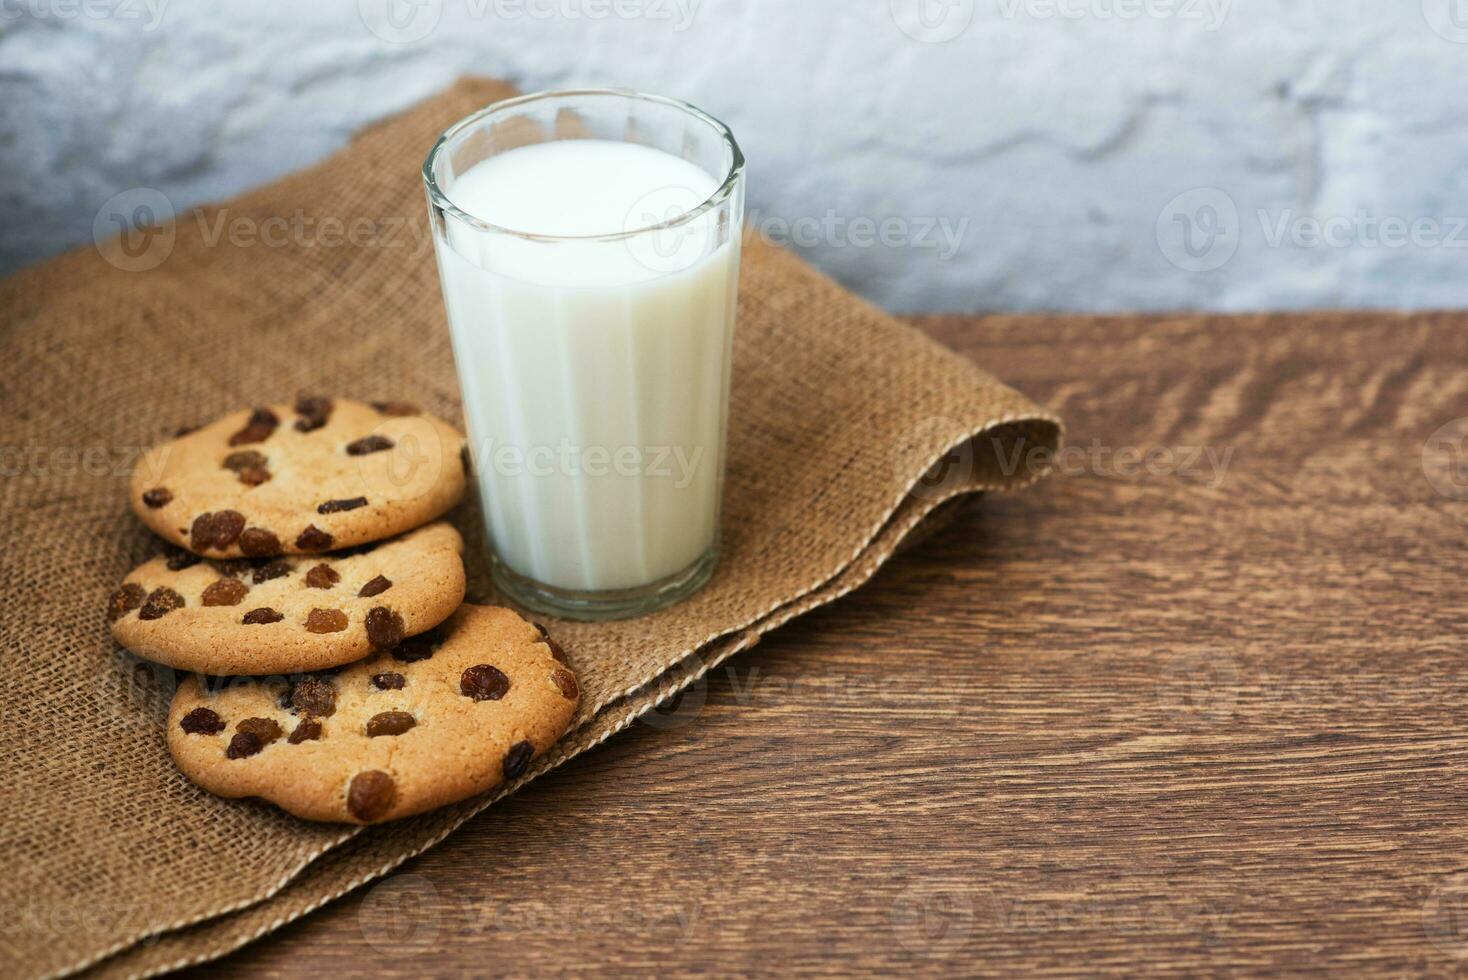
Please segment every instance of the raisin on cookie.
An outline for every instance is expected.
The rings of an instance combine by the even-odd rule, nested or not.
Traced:
[[[159,536],[202,557],[264,557],[325,552],[391,537],[439,517],[461,498],[465,485],[462,434],[443,421],[398,403],[382,403],[393,411],[350,400],[305,395],[294,402],[241,410],[152,448],[140,458],[130,482],[130,502],[137,516]]]
[[[331,674],[289,678],[189,678],[176,692],[170,712],[166,739],[177,767],[197,785],[223,798],[260,797],[303,819],[364,824],[401,818],[474,796],[521,776],[569,727],[580,702],[576,676],[554,656],[543,631],[506,608],[464,605],[434,633],[405,639],[404,648],[380,652]]]
[[[465,589],[461,536],[449,523],[437,522],[352,554],[192,562],[178,569],[168,556],[155,557],[129,574],[107,603],[106,613],[114,640],[141,657],[181,669],[227,675],[258,675],[318,670],[359,660],[375,647],[394,646],[441,623],[463,600]]]

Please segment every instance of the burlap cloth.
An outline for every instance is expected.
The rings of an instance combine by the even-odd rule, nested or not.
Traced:
[[[299,390],[414,400],[455,421],[461,415],[418,170],[426,149],[447,124],[509,92],[496,82],[470,80],[371,130],[326,162],[223,205],[179,214],[171,253],[153,269],[119,269],[90,246],[23,272],[0,285],[0,375],[3,379],[3,561],[0,841],[5,876],[0,976],[151,973],[221,955],[371,879],[437,842],[501,794],[365,831],[301,823],[262,803],[221,801],[194,788],[171,766],[160,731],[174,676],[116,651],[102,619],[105,600],[125,572],[159,547],[128,511],[124,493],[132,453],[187,425],[240,406],[289,399]],[[554,624],[582,681],[583,704],[571,734],[523,779],[529,780],[601,742],[767,631],[863,583],[927,514],[959,493],[1019,486],[1039,475],[1033,448],[1056,445],[1059,422],[980,369],[841,290],[789,255],[752,241],[745,256],[734,368],[723,561],[712,583],[691,600],[648,619],[602,625]],[[471,598],[494,601],[480,558],[471,554]],[[478,532],[471,507],[456,514],[470,541]]]

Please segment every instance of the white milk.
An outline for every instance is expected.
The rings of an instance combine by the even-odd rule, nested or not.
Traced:
[[[539,242],[481,231],[450,221],[448,247],[440,247],[440,268],[480,490],[497,553],[511,569],[544,584],[567,590],[626,590],[684,571],[716,541],[739,253],[737,236],[706,255],[717,210],[682,231],[627,241]],[[445,189],[450,200],[473,217],[513,231],[556,236],[592,236],[648,227],[705,201],[717,188],[717,179],[689,162],[647,146],[599,140],[566,140],[512,149],[474,165]]]

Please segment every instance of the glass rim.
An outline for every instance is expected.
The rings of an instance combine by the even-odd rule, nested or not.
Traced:
[[[478,230],[544,243],[565,242],[615,242],[652,232],[671,229],[695,220],[730,199],[745,169],[745,158],[729,127],[712,115],[682,100],[621,88],[584,88],[546,90],[497,101],[462,118],[443,131],[432,146],[422,166],[422,174],[431,205]],[[531,232],[505,227],[472,215],[455,204],[439,184],[434,172],[436,162],[451,140],[465,130],[494,114],[543,100],[577,96],[613,96],[632,101],[655,103],[677,109],[702,121],[716,132],[731,152],[731,164],[719,185],[700,205],[663,221],[636,229],[589,235],[558,235]]]

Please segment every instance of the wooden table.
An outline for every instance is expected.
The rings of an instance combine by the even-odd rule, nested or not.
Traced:
[[[1073,451],[1038,489],[979,501],[955,525],[889,565],[867,588],[774,634],[670,710],[528,787],[399,872],[222,961],[232,975],[525,974],[559,971],[758,973],[913,969],[928,972],[1454,971],[1468,959],[1468,686],[1464,680],[1468,465],[1451,454],[1468,427],[1433,433],[1468,412],[1468,316],[1331,315],[1234,318],[929,318],[922,326],[1067,417]]]

